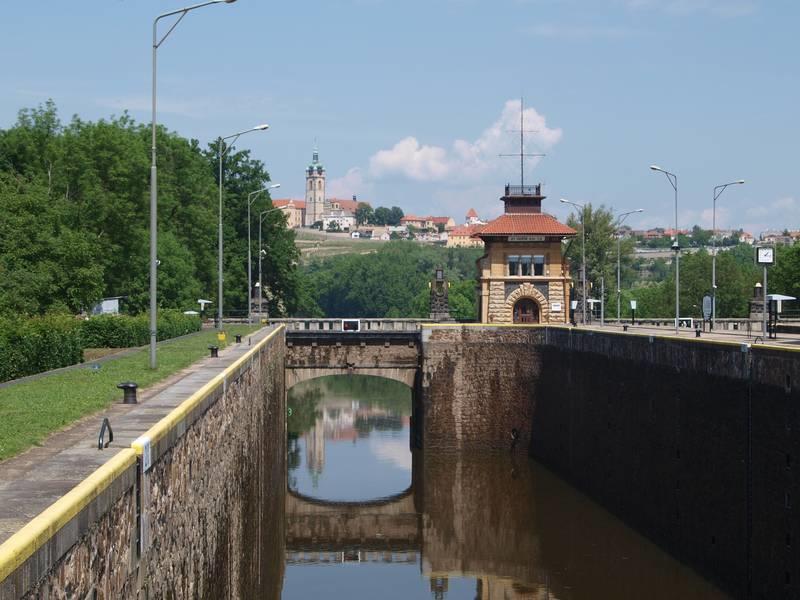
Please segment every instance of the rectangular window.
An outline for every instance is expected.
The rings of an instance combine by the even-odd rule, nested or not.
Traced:
[[[508,265],[508,276],[515,276],[519,274],[519,270],[520,258],[518,255],[509,255],[507,259]]]
[[[543,256],[533,256],[533,274],[536,276],[544,276],[545,257]]]
[[[520,265],[521,269],[520,271],[520,275],[525,276],[531,276],[531,270],[532,258],[530,255],[520,256]]]

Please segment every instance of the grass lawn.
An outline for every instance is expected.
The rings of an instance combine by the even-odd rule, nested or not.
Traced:
[[[40,443],[48,435],[91,413],[101,410],[122,398],[122,391],[115,386],[123,381],[135,381],[141,390],[188,366],[208,354],[208,346],[216,342],[216,330],[208,330],[196,335],[158,346],[158,369],[149,369],[149,349],[145,348],[127,356],[102,363],[100,369],[81,368],[0,389],[0,461]],[[233,341],[233,336],[257,330],[260,326],[230,325],[225,328],[229,342]]]

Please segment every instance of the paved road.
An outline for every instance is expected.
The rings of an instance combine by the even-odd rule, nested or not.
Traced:
[[[246,337],[242,344],[233,344],[221,351],[218,359],[205,358],[154,386],[140,391],[138,405],[115,404],[106,410],[84,418],[68,428],[49,437],[42,445],[0,463],[0,544],[43,510],[66,493],[121,449],[130,447],[131,442],[246,352],[249,347]],[[109,418],[114,434],[114,440],[110,447],[102,451],[97,449],[99,429],[104,417]],[[272,328],[264,328],[250,336],[250,342],[255,343],[266,335]]]

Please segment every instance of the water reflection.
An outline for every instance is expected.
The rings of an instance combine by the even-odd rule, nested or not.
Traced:
[[[367,500],[392,495],[408,488],[411,482],[411,455],[409,451],[411,392],[408,387],[398,382],[377,377],[355,376],[332,376],[298,384],[289,391],[288,404],[291,414],[287,421],[289,435],[288,448],[289,488],[298,493],[331,500]]]
[[[410,453],[408,446],[410,397],[389,382],[384,389],[355,377],[319,381],[292,394],[290,488],[286,498],[284,599],[421,598],[501,600],[528,599],[724,599],[722,593],[537,464],[507,455],[445,454]]]

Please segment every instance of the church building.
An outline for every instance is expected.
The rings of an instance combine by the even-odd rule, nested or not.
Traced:
[[[577,232],[542,210],[541,184],[531,186],[506,186],[502,200],[505,206],[504,213],[472,235],[482,240],[485,246],[485,254],[477,261],[479,290],[479,322],[492,324],[515,323],[567,323],[569,314],[570,272],[562,252],[562,241],[575,236]]]
[[[305,201],[306,207],[305,226],[309,227],[318,221],[322,221],[322,216],[325,210],[325,198],[326,174],[324,166],[319,161],[319,153],[315,147],[313,154],[312,163],[306,168],[306,186]]]

